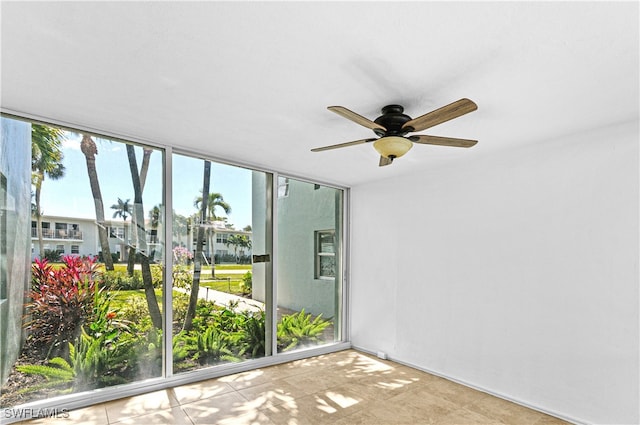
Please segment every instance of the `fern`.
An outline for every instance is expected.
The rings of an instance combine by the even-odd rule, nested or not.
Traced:
[[[44,365],[23,365],[15,367],[17,370],[26,374],[36,374],[45,377],[49,381],[60,383],[64,383],[72,381],[74,377],[73,371],[65,368],[55,367]],[[65,359],[57,358],[61,360],[66,363]]]
[[[203,334],[198,334],[196,341],[198,352],[196,355],[201,364],[209,364],[221,361],[240,361],[229,348],[227,337],[213,327],[208,327]]]
[[[24,365],[16,366],[16,369],[21,372],[30,375],[39,375],[45,377],[47,382],[34,385],[23,389],[18,392],[21,394],[38,391],[44,389],[63,387],[64,386],[72,383],[75,377],[73,370],[66,360],[60,357],[57,357],[50,360],[48,365]]]
[[[320,338],[323,332],[332,322],[322,318],[322,314],[318,315],[315,319],[311,320],[312,314],[307,314],[303,308],[300,312],[291,315],[283,316],[281,321],[277,327],[278,344],[282,351],[288,351],[302,344],[316,343],[320,341]]]

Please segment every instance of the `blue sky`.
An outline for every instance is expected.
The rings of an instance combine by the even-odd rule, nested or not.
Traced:
[[[41,206],[45,215],[68,216],[87,218],[95,218],[95,210],[87,173],[85,157],[80,150],[81,135],[68,133],[63,145],[65,172],[64,178],[57,180],[45,179],[42,189]],[[96,163],[102,196],[105,207],[105,218],[111,218],[115,210],[110,208],[119,198],[133,202],[134,194],[125,144],[105,139],[94,138],[98,149]],[[239,229],[251,224],[251,170],[216,163],[212,163],[210,191],[221,193],[225,200],[233,208],[227,221]],[[196,210],[193,204],[196,197],[200,195],[203,177],[203,160],[174,154],[173,161],[173,189],[174,211],[185,216],[193,214]],[[145,215],[154,206],[162,202],[162,152],[157,150],[150,156],[150,165],[143,196]],[[142,161],[142,147],[135,147],[139,169]],[[217,216],[224,212],[217,209]]]

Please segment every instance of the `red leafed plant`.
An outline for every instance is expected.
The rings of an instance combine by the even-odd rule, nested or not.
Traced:
[[[59,268],[55,268],[45,259],[35,259],[32,269],[32,287],[28,294],[29,301],[26,305],[25,327],[28,335],[27,341],[36,349],[48,357],[64,355],[68,349],[68,342],[72,342],[80,334],[82,325],[93,313],[97,286],[95,281],[97,264],[95,257],[82,257],[66,256],[62,258],[64,265]]]

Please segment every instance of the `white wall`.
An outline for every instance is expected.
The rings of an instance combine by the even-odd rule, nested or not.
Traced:
[[[391,357],[579,422],[609,424],[639,424],[639,404],[639,175],[638,122],[499,152],[481,152],[488,140],[481,140],[470,160],[450,161],[438,166],[426,165],[423,173],[366,184],[352,189],[351,329],[353,346],[387,353]],[[393,232],[377,233],[382,218],[394,218]],[[402,159],[392,166],[402,167]]]

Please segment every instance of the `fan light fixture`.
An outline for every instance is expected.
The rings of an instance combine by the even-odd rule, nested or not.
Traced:
[[[401,105],[385,105],[381,110],[382,115],[372,121],[342,106],[328,106],[329,110],[364,127],[372,130],[378,138],[365,138],[348,142],[310,149],[314,152],[318,152],[373,142],[374,149],[381,155],[378,166],[386,166],[392,164],[394,159],[403,156],[410,150],[414,143],[430,145],[436,145],[467,148],[474,146],[478,140],[461,139],[420,134],[405,137],[406,133],[418,132],[464,115],[477,109],[477,105],[472,101],[466,98],[462,99],[413,119],[409,116],[403,113],[404,109]]]
[[[379,139],[373,144],[374,148],[379,152],[381,156],[392,159],[401,157],[409,151],[413,145],[411,141],[403,137],[395,136],[387,136]]]

